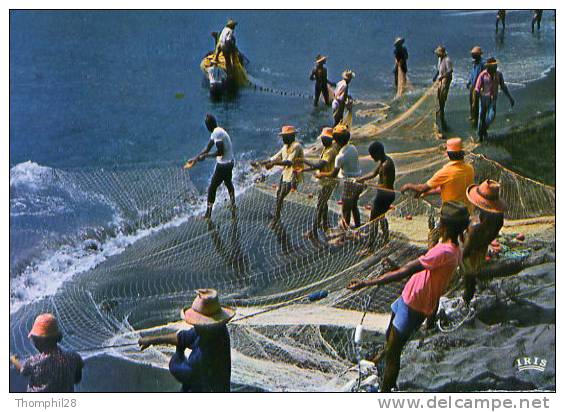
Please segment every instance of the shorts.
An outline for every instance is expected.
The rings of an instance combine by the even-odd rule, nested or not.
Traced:
[[[380,216],[386,213],[389,209],[395,199],[395,192],[391,191],[381,190],[378,189],[373,201],[372,211],[372,215],[376,217]]]
[[[351,201],[356,202],[363,191],[365,187],[363,184],[356,183],[353,179],[346,179],[343,184],[342,201],[345,202]]]
[[[413,333],[420,327],[426,318],[424,314],[414,310],[407,306],[401,296],[390,306],[395,316],[394,317],[392,323],[403,339],[408,340]]]

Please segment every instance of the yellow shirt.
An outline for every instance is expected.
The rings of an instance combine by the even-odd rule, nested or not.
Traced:
[[[335,165],[335,159],[338,153],[338,151],[334,145],[329,146],[331,147],[324,147],[319,158],[327,163],[321,168],[320,167],[320,172],[326,173],[334,171]]]
[[[472,206],[468,200],[466,194],[466,190],[468,186],[474,183],[474,168],[469,164],[462,160],[450,161],[434,174],[426,183],[432,189],[439,187],[441,188],[441,195],[442,203],[450,201],[456,201],[465,203],[470,212],[473,210]]]
[[[292,182],[295,175],[295,182],[299,183],[302,182],[302,174],[301,170],[304,168],[303,164],[304,154],[302,145],[299,142],[295,141],[289,146],[285,144],[278,153],[271,157],[271,161],[290,161],[294,164],[291,166],[283,166],[282,178],[283,182]],[[298,172],[294,171],[298,169]]]

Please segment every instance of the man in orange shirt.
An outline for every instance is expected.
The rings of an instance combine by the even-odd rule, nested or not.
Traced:
[[[447,155],[450,161],[439,170],[425,183],[419,184],[408,183],[402,186],[401,190],[402,194],[409,190],[414,191],[416,197],[422,197],[436,194],[440,194],[443,206],[446,202],[463,202],[467,207],[470,214],[474,208],[467,198],[465,189],[474,183],[474,168],[470,164],[465,162],[464,155],[463,144],[461,138],[452,138],[447,141]],[[437,231],[432,229],[429,238],[430,246],[433,246],[437,241]]]

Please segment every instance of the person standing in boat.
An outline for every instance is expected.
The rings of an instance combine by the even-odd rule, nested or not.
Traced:
[[[214,58],[217,59],[220,51],[221,51],[224,57],[226,66],[226,70],[229,76],[233,76],[233,65],[238,52],[236,44],[235,29],[237,22],[231,19],[229,19],[219,36],[217,45],[216,49],[216,53]]]
[[[328,84],[332,85],[335,88],[336,84],[328,80],[327,71],[326,67],[323,65],[327,62],[327,57],[319,54],[316,57],[316,66],[312,70],[310,76],[310,80],[315,82],[314,106],[318,106],[320,94],[322,94],[325,103],[328,107],[331,104],[329,95]]]

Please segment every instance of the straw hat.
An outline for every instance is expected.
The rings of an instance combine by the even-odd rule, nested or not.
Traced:
[[[319,137],[324,137],[333,138],[333,128],[329,127],[324,127]]]
[[[439,56],[444,55],[446,54],[446,50],[444,46],[440,45],[435,49],[434,53]]]
[[[349,132],[349,130],[347,126],[341,123],[338,124],[338,125],[333,128],[333,137],[335,137],[337,135],[341,135]]]
[[[232,29],[236,28],[235,27],[238,23],[235,21],[231,19],[230,18],[226,24],[226,27],[228,27]]]
[[[282,126],[281,131],[279,134],[279,136],[286,135],[292,135],[296,134],[296,129],[294,126],[288,125],[284,125],[286,126]]]
[[[349,70],[345,70],[342,74],[343,79],[350,80],[354,78],[355,78],[355,73],[348,69]]]
[[[402,37],[397,37],[394,42],[395,47],[396,45],[403,44],[405,41],[406,40]]]
[[[326,62],[327,58],[328,57],[320,54],[317,55],[315,60],[317,64],[324,62]]]
[[[56,319],[52,314],[48,313],[43,313],[36,317],[32,328],[28,335],[31,339],[32,336],[48,338],[52,337],[56,337],[60,336],[60,331],[58,327],[58,323]]]
[[[483,52],[480,46],[475,46],[471,49],[470,53],[474,55],[475,54],[482,55],[483,53]]]
[[[496,181],[488,179],[478,185],[474,184],[469,186],[466,191],[467,197],[472,204],[488,212],[497,213],[502,213],[507,209],[506,204],[500,197],[500,184]]]
[[[487,65],[497,65],[498,63],[498,62],[495,57],[491,57],[487,59],[486,64]]]
[[[182,318],[189,324],[194,325],[211,325],[219,323],[227,322],[235,316],[235,310],[228,307],[222,307],[219,302],[217,291],[214,289],[198,289],[196,291],[197,295],[190,308],[186,307],[182,309],[181,314]]]
[[[446,150],[449,152],[458,152],[463,151],[463,146],[462,139],[460,138],[451,138],[447,140],[446,145]]]

